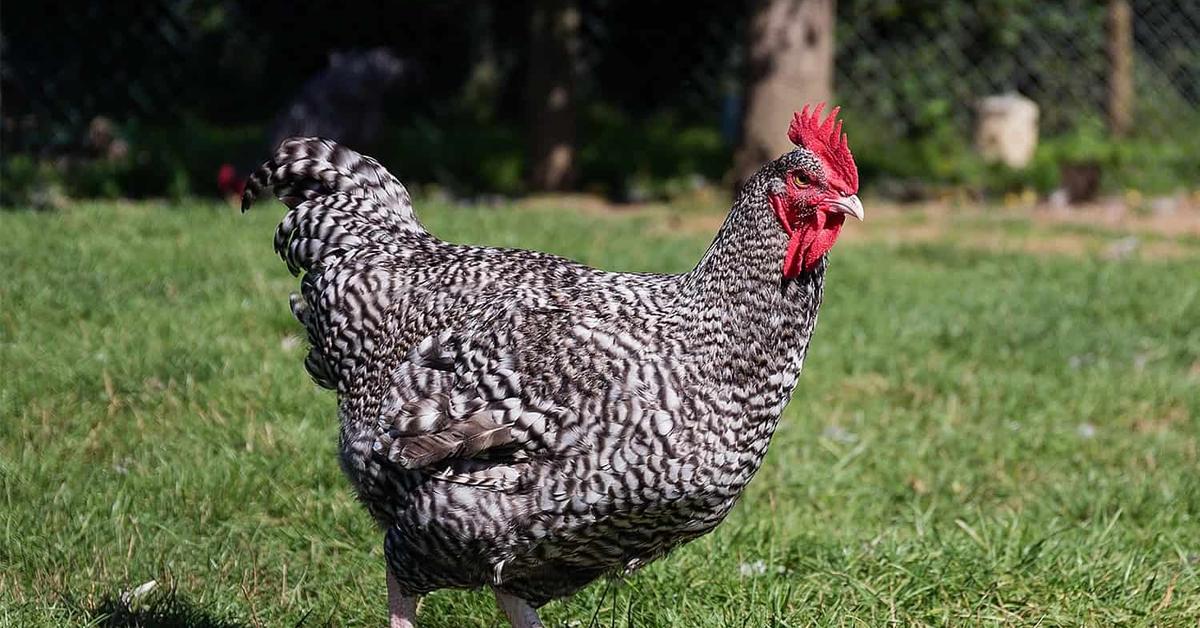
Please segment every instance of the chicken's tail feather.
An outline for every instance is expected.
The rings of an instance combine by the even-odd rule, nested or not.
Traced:
[[[430,236],[415,219],[408,192],[401,183],[374,160],[328,140],[316,138],[291,138],[282,143],[272,159],[250,176],[243,193],[243,211],[268,190],[289,208],[275,231],[274,248],[293,274],[305,273],[300,294],[292,298],[292,311],[308,333],[311,348],[304,365],[319,385],[336,389],[360,357],[363,348],[380,322],[386,303],[386,281],[380,278],[371,260],[381,253],[387,256]]]
[[[312,270],[326,258],[367,244],[387,248],[408,239],[421,239],[429,236],[416,219],[409,194],[402,184],[375,160],[329,140],[318,138],[291,138],[282,142],[272,157],[250,176],[243,191],[242,206],[244,212],[268,190],[289,208],[275,234],[274,247],[293,274]]]
[[[254,172],[247,181],[242,197],[242,211],[248,210],[258,198],[269,191],[291,209],[304,202],[340,193],[349,197],[370,201],[368,208],[372,211],[363,218],[396,233],[425,233],[414,214],[409,193],[403,184],[374,159],[327,139],[294,137],[283,141],[270,159]]]

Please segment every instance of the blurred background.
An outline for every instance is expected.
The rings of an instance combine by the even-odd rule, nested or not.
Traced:
[[[476,202],[546,191],[579,191],[616,203],[668,200],[711,188],[724,196],[747,172],[787,147],[783,135],[791,112],[805,102],[825,100],[841,105],[867,193],[903,201],[951,198],[1065,205],[1115,195],[1135,206],[1166,211],[1195,205],[1200,163],[1200,3],[1189,0],[818,1],[720,2],[673,5],[609,0],[486,2],[380,2],[333,8],[326,4],[225,0],[161,0],[145,2],[3,3],[1,52],[3,203],[9,206],[56,206],[70,198],[215,196],[230,193],[280,138],[292,133],[323,134],[376,156],[416,192]]]

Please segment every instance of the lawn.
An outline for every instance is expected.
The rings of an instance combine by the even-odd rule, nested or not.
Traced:
[[[542,612],[551,626],[739,626],[984,624],[1196,626],[1200,615],[1200,238],[1143,234],[1131,253],[1123,229],[1056,225],[1018,215],[878,212],[868,204],[868,223],[851,225],[833,257],[821,321],[798,388],[760,474],[721,528],[627,579],[602,582]],[[310,384],[301,365],[304,347],[286,304],[295,281],[271,252],[271,236],[282,207],[268,204],[245,216],[216,205],[92,204],[53,213],[0,213],[0,515],[0,626],[115,625],[177,626],[383,625],[387,610],[380,536],[348,490],[335,459],[334,397]],[[622,213],[430,207],[421,214],[432,230],[448,239],[544,249],[611,269],[682,271],[699,257],[720,217],[665,209]],[[452,591],[428,596],[420,613],[425,627],[494,626],[502,621],[488,593]],[[127,593],[152,579],[159,584],[140,598]]]

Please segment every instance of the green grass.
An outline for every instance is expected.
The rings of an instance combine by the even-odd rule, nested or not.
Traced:
[[[623,581],[603,582],[543,610],[550,625],[693,626],[984,624],[1197,626],[1200,606],[1200,254],[1124,261],[980,250],[955,244],[953,230],[943,241],[914,243],[849,238],[835,252],[817,338],[765,465],[739,506],[717,531]],[[0,508],[0,625],[381,625],[387,616],[380,536],[349,492],[335,460],[334,398],[307,381],[286,297],[296,284],[269,249],[278,206],[241,216],[225,206],[79,205],[62,213],[0,213]],[[614,269],[683,271],[704,249],[710,236],[655,214],[581,215],[570,211],[432,209],[422,212],[433,231],[452,239],[546,249]],[[421,623],[434,627],[499,625],[499,612],[483,592],[439,592],[424,600]],[[120,603],[120,594],[154,578],[160,587],[132,608]],[[955,220],[954,231],[984,227]]]

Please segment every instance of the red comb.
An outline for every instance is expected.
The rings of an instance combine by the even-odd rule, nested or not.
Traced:
[[[841,107],[834,107],[823,122],[819,117],[826,103],[818,103],[810,114],[809,105],[805,105],[801,111],[796,113],[788,131],[788,136],[793,143],[814,153],[823,160],[831,171],[831,181],[845,193],[858,193],[858,175],[856,166],[849,148],[846,134],[842,132],[842,121],[836,119]]]

